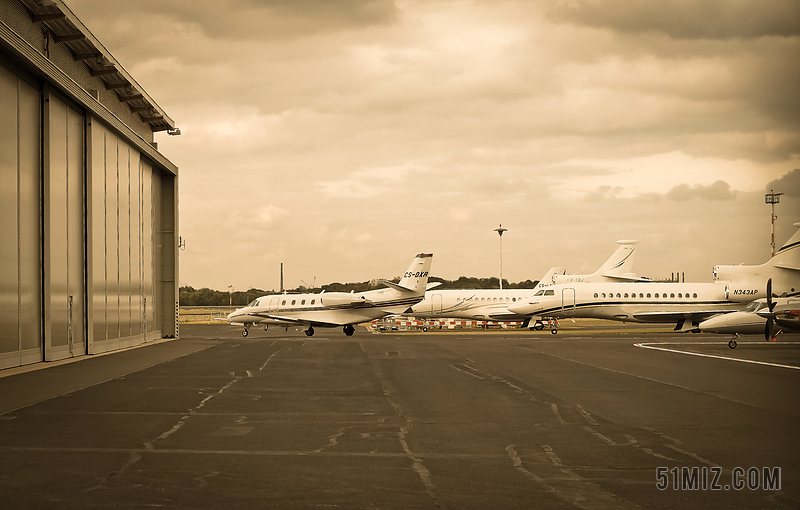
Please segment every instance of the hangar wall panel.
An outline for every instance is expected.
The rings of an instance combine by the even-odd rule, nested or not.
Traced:
[[[105,139],[106,143],[106,154],[107,158],[104,164],[106,172],[106,204],[107,208],[106,215],[106,270],[107,278],[106,285],[107,293],[106,297],[107,333],[107,339],[119,339],[119,295],[118,240],[119,236],[117,228],[119,215],[117,207],[118,199],[118,139],[112,132],[106,131]]]
[[[67,260],[69,339],[69,356],[86,354],[85,293],[85,274],[86,270],[85,249],[86,242],[84,208],[85,178],[85,115],[69,108],[67,118],[67,231],[68,235]]]
[[[45,245],[49,262],[47,274],[49,295],[47,314],[49,334],[45,339],[46,346],[45,350],[46,360],[56,360],[86,353],[85,343],[84,286],[85,263],[84,252],[85,237],[84,230],[84,178],[85,168],[84,145],[84,116],[54,94],[48,94],[47,106],[48,110],[47,138],[49,164],[46,169],[45,208],[48,234]]]
[[[156,180],[153,175],[153,167],[142,159],[140,163],[142,171],[142,198],[141,202],[142,210],[142,266],[143,310],[145,333],[149,335],[156,331],[154,308],[156,302],[154,293],[156,277],[156,271],[154,265],[154,222],[157,215],[153,205],[153,182]]]
[[[154,242],[154,226],[158,213],[154,205],[158,203],[154,198],[162,178],[134,147],[128,144],[97,119],[91,121],[92,227],[91,245],[92,257],[91,290],[93,339],[89,347],[90,354],[142,343],[162,337],[154,313],[158,299],[154,291],[157,287],[156,256]]]
[[[41,270],[41,160],[40,152],[41,142],[41,91],[20,78],[18,82],[19,88],[19,191],[19,244],[20,264],[19,268],[21,365],[42,361],[41,320],[41,287],[42,283]]]
[[[90,167],[91,179],[90,184],[91,208],[89,216],[91,220],[90,246],[91,260],[90,272],[91,276],[90,286],[92,298],[90,305],[92,315],[91,328],[92,342],[102,342],[108,338],[107,328],[108,324],[107,307],[107,245],[106,230],[107,218],[106,213],[107,207],[106,170],[105,166],[107,158],[106,133],[96,120],[90,124]]]
[[[18,150],[19,136],[17,128],[18,120],[18,108],[17,77],[0,66],[0,180],[3,184],[0,188],[0,230],[3,238],[0,244],[0,352],[1,360],[19,358],[19,303],[18,264],[18,247],[17,243],[18,235]],[[7,366],[5,361],[0,361],[0,366]]]
[[[117,199],[118,223],[119,283],[119,337],[124,338],[130,336],[130,267],[129,262],[130,248],[130,229],[129,212],[130,208],[129,191],[130,156],[130,146],[118,139],[118,195]]]
[[[131,291],[130,296],[130,335],[135,336],[141,335],[143,318],[141,307],[143,296],[143,290],[141,285],[143,269],[141,263],[141,239],[142,233],[141,214],[141,173],[140,156],[137,150],[131,150],[131,156],[129,164],[130,172],[129,201],[130,205],[129,212],[130,237],[129,250],[130,267],[129,274]]]
[[[0,245],[0,368],[42,361],[41,327],[40,210],[40,90],[0,64],[0,183],[0,234],[2,238]]]

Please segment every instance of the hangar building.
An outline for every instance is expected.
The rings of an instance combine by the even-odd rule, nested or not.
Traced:
[[[157,151],[154,132],[180,133],[173,121],[107,50],[61,0],[0,0],[0,271],[0,369],[108,351],[177,335],[178,168]]]

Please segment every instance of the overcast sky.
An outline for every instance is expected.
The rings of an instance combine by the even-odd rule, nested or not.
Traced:
[[[503,235],[503,276],[511,282],[539,278],[551,265],[565,265],[571,273],[594,271],[615,249],[617,239],[640,239],[635,271],[656,278],[683,271],[687,281],[708,282],[715,263],[764,263],[770,256],[770,209],[763,196],[772,187],[784,194],[777,208],[776,241],[779,246],[791,236],[800,217],[800,51],[800,3],[795,0],[665,0],[475,1],[307,0],[71,0],[67,4],[181,128],[181,137],[158,134],[159,150],[180,168],[180,229],[187,248],[180,255],[180,284],[198,287],[279,288],[279,265],[283,261],[286,287],[399,276],[416,252],[434,252],[432,275],[448,278],[499,275],[499,223],[509,230]]]

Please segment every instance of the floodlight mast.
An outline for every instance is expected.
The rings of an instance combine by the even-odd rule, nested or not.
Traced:
[[[775,220],[778,218],[775,214],[775,204],[780,203],[780,196],[784,193],[776,193],[772,190],[769,191],[771,192],[765,195],[765,203],[770,204],[771,206],[771,256],[774,257],[775,253],[775,237],[774,233],[775,227]]]
[[[498,229],[493,230],[498,233],[500,238],[500,290],[504,289],[503,288],[503,274],[502,253],[502,237],[503,233],[507,231],[508,229],[503,228],[501,223]]]

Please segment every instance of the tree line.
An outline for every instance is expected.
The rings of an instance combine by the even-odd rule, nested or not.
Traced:
[[[204,288],[197,289],[190,286],[180,286],[179,291],[179,301],[181,306],[228,306],[239,307],[244,306],[258,297],[276,292],[256,288],[240,291],[229,292]],[[499,278],[495,277],[485,278],[479,278],[462,276],[455,280],[448,280],[436,277],[430,277],[428,282],[438,282],[442,284],[436,289],[499,289]],[[311,289],[301,285],[294,289],[287,289],[286,293],[333,292],[362,292],[383,287],[377,280],[363,282],[347,283],[335,282]],[[531,288],[535,287],[538,281],[527,280],[515,283],[511,283],[503,279],[503,289],[512,289]],[[398,282],[397,278],[392,281]]]

